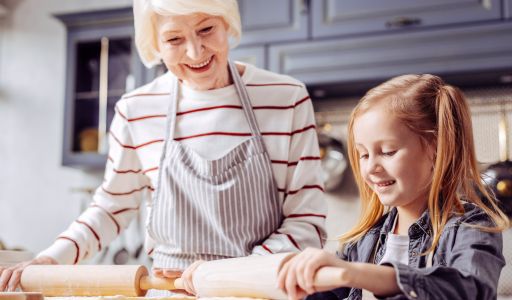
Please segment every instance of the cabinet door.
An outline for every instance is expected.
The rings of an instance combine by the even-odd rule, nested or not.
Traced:
[[[107,134],[115,112],[115,105],[122,95],[141,83],[143,67],[137,57],[133,43],[133,27],[131,19],[131,8],[107,11],[81,13],[56,16],[66,24],[68,30],[67,41],[66,80],[64,127],[62,161],[64,165],[88,168],[101,168],[105,166],[107,147]]]
[[[265,50],[264,46],[258,46],[256,47],[241,47],[231,50],[230,55],[230,60],[245,62],[256,66],[260,68],[266,68]]]
[[[439,25],[499,19],[501,18],[501,0],[495,0],[388,0],[384,1],[380,0],[313,0],[312,5],[312,37],[320,37],[369,32],[389,31],[403,28]]]
[[[469,26],[463,28],[443,29],[423,31],[407,34],[393,34],[311,42],[283,44],[269,47],[269,70],[290,75],[310,85],[327,84],[336,85],[349,84],[348,88],[352,89],[357,87],[357,83],[381,81],[393,76],[410,73],[459,74],[475,74],[489,71],[510,73],[512,66],[512,21],[494,24]]]
[[[242,35],[241,44],[259,44],[280,41],[287,41],[307,38],[308,34],[306,0],[238,0],[241,17],[242,27]]]
[[[512,19],[512,0],[505,0],[504,2],[505,8],[504,6],[505,16],[508,19]]]

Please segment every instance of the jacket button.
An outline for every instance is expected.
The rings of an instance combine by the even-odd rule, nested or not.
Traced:
[[[417,298],[418,296],[416,292],[412,290],[409,292],[409,295],[413,298]]]

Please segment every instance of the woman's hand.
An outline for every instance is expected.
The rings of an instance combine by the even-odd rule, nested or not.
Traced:
[[[296,255],[283,265],[278,275],[278,287],[284,291],[288,296],[292,300],[304,298],[306,295],[321,291],[329,290],[339,287],[337,286],[319,288],[314,286],[314,279],[317,272],[320,268],[326,266],[337,267],[345,270],[350,267],[350,263],[344,261],[332,254],[324,250],[313,248],[308,248]],[[340,286],[344,285],[340,278]]]
[[[196,294],[195,288],[193,285],[193,274],[195,270],[196,270],[198,266],[205,262],[205,261],[201,260],[197,260],[199,261],[196,261],[187,268],[183,273],[181,277],[183,281],[184,285],[186,291],[191,294],[194,295]]]
[[[171,269],[153,268],[153,274],[158,277],[162,277],[174,279],[181,278],[183,282],[185,289],[183,290],[173,290],[173,292],[185,294],[190,295],[195,295],[195,290],[193,285],[192,276],[193,278],[193,273],[198,266],[205,261],[199,260],[190,265],[185,271],[178,269]]]
[[[32,265],[43,265],[58,264],[57,261],[50,257],[46,256],[41,256],[26,262],[22,262],[13,266],[9,267],[0,267],[0,292],[5,291],[11,292],[15,291],[18,286],[20,282],[22,272],[27,266]]]

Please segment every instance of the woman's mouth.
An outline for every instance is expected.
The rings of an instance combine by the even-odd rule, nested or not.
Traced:
[[[209,69],[213,60],[213,56],[210,57],[204,61],[197,64],[185,64],[189,69],[195,72],[199,72],[198,73],[206,71]]]

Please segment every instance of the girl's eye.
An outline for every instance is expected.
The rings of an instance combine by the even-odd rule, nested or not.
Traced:
[[[209,26],[207,27],[206,27],[200,30],[199,31],[200,34],[206,34],[210,32],[211,30],[212,32],[213,26]]]
[[[367,159],[369,155],[367,154],[360,154],[359,157],[359,159]]]
[[[383,152],[382,154],[386,156],[392,156],[397,152],[396,150],[394,151]]]

